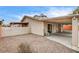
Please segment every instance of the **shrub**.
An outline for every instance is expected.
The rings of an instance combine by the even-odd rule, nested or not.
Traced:
[[[18,52],[21,53],[32,53],[30,47],[27,43],[23,44],[25,43],[21,43],[18,47]]]

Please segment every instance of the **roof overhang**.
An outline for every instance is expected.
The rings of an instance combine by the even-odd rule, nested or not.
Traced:
[[[57,23],[68,24],[72,24],[72,18],[74,17],[79,18],[79,14],[73,14],[75,15],[70,15],[57,17],[50,18],[44,19],[39,20],[29,16],[24,16],[21,21],[22,22],[23,22],[25,18],[29,18],[33,20],[45,22],[53,23]]]
[[[44,20],[45,22],[56,23],[60,23],[67,24],[71,24],[72,22],[72,18],[74,17],[79,18],[79,14],[77,15],[71,15],[65,16],[55,17]]]
[[[18,22],[12,22],[9,24],[29,24],[25,22],[26,23]]]

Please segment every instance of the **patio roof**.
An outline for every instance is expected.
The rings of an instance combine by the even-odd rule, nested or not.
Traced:
[[[71,24],[72,22],[72,18],[74,17],[79,18],[79,14],[74,14],[76,15],[69,15],[65,16],[55,17],[44,20],[45,22],[56,23],[60,23],[67,24]]]

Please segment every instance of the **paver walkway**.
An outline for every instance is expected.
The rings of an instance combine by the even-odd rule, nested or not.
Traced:
[[[16,36],[12,37],[8,37],[0,39],[0,52],[14,52],[12,53],[18,52],[17,48],[19,44],[20,45],[22,43],[28,43],[30,46],[30,50],[31,48],[32,52],[41,52],[39,53],[43,52],[41,53],[45,52],[46,54],[46,52],[59,53],[72,53],[76,52],[66,47],[65,46],[58,43],[54,41],[50,40],[45,37],[44,37],[37,35],[32,34],[28,34],[26,35]]]

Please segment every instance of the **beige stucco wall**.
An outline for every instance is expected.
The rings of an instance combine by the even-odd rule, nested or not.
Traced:
[[[31,20],[32,19],[26,18],[22,21],[22,22],[26,23],[25,22],[30,24],[27,26],[31,27],[31,26],[30,22],[31,24]]]
[[[30,19],[28,18],[27,18],[22,22],[28,22],[29,24],[30,29],[31,33],[40,35],[44,36],[44,22],[39,21]]]
[[[58,29],[57,24],[52,24],[52,33],[56,33]]]
[[[79,47],[79,29],[78,31],[78,49]]]
[[[79,42],[78,41],[78,19],[77,18],[73,18],[72,21],[72,47],[73,49],[77,49],[78,47]]]
[[[47,27],[48,29],[47,22],[44,22],[44,35],[48,35],[48,30]]]
[[[29,28],[30,27],[2,27],[1,37],[12,36],[20,35],[25,34],[26,34],[30,33]]]
[[[21,22],[25,22],[29,24],[28,25],[30,33],[31,33],[31,19],[27,18],[26,18]]]
[[[22,25],[18,24],[14,24],[10,25],[10,27],[22,27]]]
[[[44,36],[44,23],[39,21],[32,21],[31,24],[31,31],[32,33]]]

